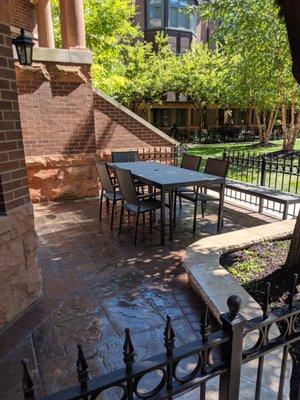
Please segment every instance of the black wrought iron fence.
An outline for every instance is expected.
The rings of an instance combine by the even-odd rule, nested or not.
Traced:
[[[177,165],[178,161],[178,159],[183,150],[182,151],[182,146],[172,146],[168,147],[161,147],[147,148],[143,148],[137,149],[139,156],[140,161],[152,161],[165,163],[171,165]]]
[[[234,179],[240,181],[268,187],[274,189],[295,194],[299,194],[300,190],[300,159],[299,152],[283,153],[279,152],[260,155],[255,153],[234,151],[228,151],[224,150],[223,158],[229,159],[230,163],[228,178]],[[254,196],[247,195],[231,190],[226,190],[226,196],[233,199],[248,203],[252,205],[259,206],[259,200]],[[271,211],[281,213],[283,212],[283,207],[269,200],[264,202],[264,208]],[[299,211],[296,205],[292,205],[289,209],[289,216],[296,217]]]
[[[166,399],[171,400],[184,393],[200,387],[200,394],[195,393],[195,399],[205,400],[207,396],[206,383],[214,378],[219,378],[219,387],[218,392],[220,400],[235,400],[242,399],[239,394],[242,365],[254,360],[258,360],[256,387],[254,400],[259,400],[261,394],[264,359],[266,355],[279,349],[283,352],[278,388],[277,400],[283,399],[283,392],[289,351],[293,361],[293,368],[290,389],[290,400],[299,400],[300,388],[299,372],[300,368],[300,302],[295,302],[295,293],[298,276],[295,274],[292,280],[288,305],[276,311],[269,312],[269,296],[270,284],[267,285],[263,315],[247,322],[239,312],[241,307],[241,299],[237,296],[230,296],[227,302],[229,311],[221,316],[221,330],[209,334],[207,307],[203,314],[202,321],[202,338],[179,347],[175,347],[175,335],[170,316],[167,320],[163,338],[166,351],[145,361],[135,363],[135,353],[129,329],[125,329],[125,339],[123,350],[124,367],[113,372],[96,378],[90,378],[88,363],[85,358],[82,347],[78,344],[78,356],[76,366],[79,385],[45,396],[42,400],[93,400],[106,398],[127,400],[140,399]],[[24,373],[23,380],[24,400],[37,400],[34,384],[29,371],[27,362],[23,360]],[[254,332],[258,333],[256,341],[250,346],[247,337]],[[183,371],[182,362],[186,362],[189,367]],[[148,376],[151,388],[144,384]],[[104,397],[108,390],[110,390],[109,397]]]

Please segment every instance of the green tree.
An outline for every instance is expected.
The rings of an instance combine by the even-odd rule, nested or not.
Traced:
[[[235,105],[242,108],[253,108],[256,114],[260,133],[260,140],[262,144],[267,144],[279,111],[281,115],[281,122],[284,138],[283,149],[292,149],[300,126],[299,103],[300,99],[299,91],[291,72],[291,59],[286,31],[284,24],[278,17],[278,9],[274,4],[273,0],[213,0],[209,2],[201,0],[197,12],[206,20],[219,22],[215,23],[212,44],[221,47],[224,55],[227,59],[227,74],[224,89],[228,104]],[[288,118],[286,108],[291,110],[292,118]]]
[[[190,50],[178,58],[177,66],[174,69],[174,73],[173,90],[177,92],[182,93],[192,102],[194,106],[200,113],[201,120],[199,122],[200,132],[202,128],[202,109],[206,106],[215,103],[221,104],[223,97],[224,79],[226,75],[226,63],[222,53],[216,50],[212,51],[207,45],[201,43],[193,44]]]
[[[164,95],[169,89],[171,65],[175,60],[175,56],[172,52],[166,38],[161,35],[157,35],[157,51],[153,50],[152,44],[145,41],[140,27],[132,22],[137,12],[132,0],[86,0],[84,3],[86,28],[87,46],[93,51],[92,79],[95,87],[114,97],[128,107],[136,111],[139,105],[161,100]],[[59,30],[59,11],[58,0],[52,2],[56,42],[59,47],[61,41]]]

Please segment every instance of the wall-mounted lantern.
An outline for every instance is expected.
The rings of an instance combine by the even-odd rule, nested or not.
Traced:
[[[29,65],[29,67],[32,63],[32,56],[34,43],[32,38],[28,36],[25,35],[25,31],[22,27],[20,31],[21,35],[11,41],[15,45],[17,53],[18,58],[21,65]]]

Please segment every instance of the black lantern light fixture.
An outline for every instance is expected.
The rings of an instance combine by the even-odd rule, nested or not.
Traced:
[[[29,65],[29,67],[32,63],[32,56],[34,43],[32,38],[28,36],[25,35],[25,31],[22,27],[20,31],[20,36],[16,37],[18,38],[12,40],[12,43],[15,45],[17,53],[18,58],[21,65]]]

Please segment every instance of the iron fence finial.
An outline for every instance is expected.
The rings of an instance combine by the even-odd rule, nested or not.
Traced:
[[[164,333],[165,341],[165,347],[167,351],[167,355],[169,358],[173,356],[173,350],[175,346],[174,344],[175,340],[175,334],[172,325],[170,316],[167,316],[167,321]]]
[[[239,296],[235,295],[231,295],[228,299],[227,301],[227,305],[229,310],[230,316],[233,319],[235,319],[240,311],[241,307],[241,299]]]
[[[34,384],[30,373],[28,367],[28,363],[27,359],[23,359],[21,362],[21,363],[23,367],[23,391],[24,399],[27,400],[34,400],[36,399],[35,392]]]
[[[82,347],[79,343],[77,346],[78,350],[78,356],[76,365],[77,367],[77,374],[80,385],[82,389],[86,389],[87,387],[87,383],[89,379],[89,372],[88,365],[83,352]]]
[[[134,356],[134,349],[131,338],[130,334],[130,330],[131,329],[127,328],[125,330],[125,339],[123,347],[123,353],[124,357],[123,359],[126,365],[126,368],[127,372],[132,372],[132,366],[135,361]]]

